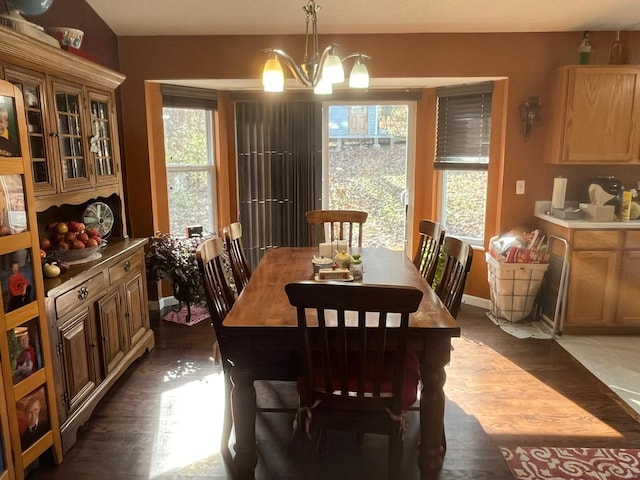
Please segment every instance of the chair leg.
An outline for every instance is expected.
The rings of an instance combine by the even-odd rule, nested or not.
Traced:
[[[221,444],[221,452],[224,454],[230,454],[229,445],[229,441],[233,423],[230,392],[232,387],[230,376],[230,372],[225,368],[224,375],[224,392],[225,398],[224,413],[222,433]]]

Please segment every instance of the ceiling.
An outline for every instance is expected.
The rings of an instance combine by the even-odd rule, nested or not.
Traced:
[[[316,0],[321,9],[318,14],[318,29],[320,34],[361,33],[426,33],[537,32],[599,30],[640,30],[640,0],[351,0]],[[158,0],[85,0],[118,36],[213,35],[304,34],[305,15],[302,9],[307,0],[194,0],[180,1]],[[372,78],[370,88],[422,88],[489,79],[451,78]],[[261,80],[254,79],[190,80],[170,80],[170,83],[224,90],[261,90]],[[293,80],[287,80],[287,90],[302,88]]]
[[[640,1],[636,0],[391,0],[318,0],[321,10],[318,14],[318,33],[359,33],[528,32],[620,30],[636,30],[640,28]],[[180,1],[158,0],[85,0],[118,36],[173,35],[280,34],[304,34],[304,14],[302,7],[307,0],[194,0]]]

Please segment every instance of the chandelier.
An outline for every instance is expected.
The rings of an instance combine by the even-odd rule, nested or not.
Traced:
[[[305,52],[303,62],[300,66],[285,52],[280,49],[268,49],[264,51],[270,55],[264,66],[263,73],[263,87],[265,92],[284,92],[284,74],[281,62],[287,66],[295,78],[304,86],[309,88],[313,87],[316,94],[333,94],[333,85],[342,83],[345,79],[343,64],[345,60],[354,58],[355,62],[350,74],[349,83],[349,88],[369,88],[369,74],[363,59],[371,59],[368,55],[361,53],[353,53],[341,59],[336,52],[337,45],[333,44],[327,46],[320,52],[318,44],[317,13],[321,7],[316,5],[315,0],[309,0],[306,6],[302,7],[306,15]]]

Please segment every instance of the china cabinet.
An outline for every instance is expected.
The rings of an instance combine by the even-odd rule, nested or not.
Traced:
[[[154,335],[150,328],[143,249],[148,239],[128,239],[120,157],[115,90],[124,80],[124,75],[66,51],[41,43],[0,25],[0,75],[24,97],[25,107],[22,113],[25,161],[29,169],[28,183],[34,196],[31,212],[37,217],[32,224],[35,237],[35,258],[39,258],[38,231],[49,236],[47,225],[54,222],[91,221],[107,238],[107,246],[100,249],[98,257],[76,262],[59,277],[46,280],[39,298],[47,321],[43,328],[47,334],[41,350],[50,355],[48,384],[55,396],[49,410],[55,414],[56,424],[51,430],[58,443],[59,456],[74,444],[78,428],[89,418],[99,401],[133,362],[154,346]],[[34,277],[42,278],[42,273],[34,270]],[[16,463],[16,473],[21,467]]]
[[[574,164],[627,164],[640,162],[640,79],[640,66],[618,65],[620,66],[565,66],[557,72],[552,97],[551,126],[546,161],[551,163]]]
[[[52,206],[67,204],[78,205],[95,198],[116,195],[121,203],[122,220],[125,224],[115,96],[114,91],[124,79],[124,75],[67,52],[22,36],[17,32],[0,26],[0,65],[3,77],[20,88],[25,99],[30,152],[37,211],[41,212]]]

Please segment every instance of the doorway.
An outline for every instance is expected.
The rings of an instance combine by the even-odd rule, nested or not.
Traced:
[[[322,209],[358,210],[367,211],[369,215],[364,228],[363,247],[384,247],[395,250],[405,250],[411,233],[408,229],[411,223],[407,221],[409,207],[411,203],[411,191],[408,184],[413,172],[414,150],[415,102],[327,102],[323,109]]]

